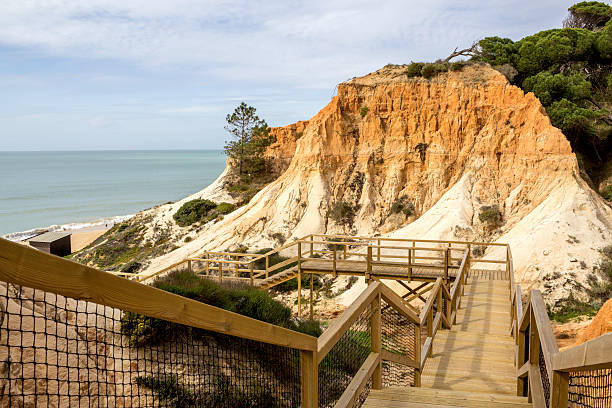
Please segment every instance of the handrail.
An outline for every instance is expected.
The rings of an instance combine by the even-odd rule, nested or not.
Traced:
[[[67,297],[84,300],[127,311],[203,329],[302,350],[316,351],[316,341],[314,337],[277,326],[209,305],[149,286],[135,281],[126,279],[65,259],[0,238],[0,281],[54,293]]]
[[[521,287],[515,284],[513,261],[509,245],[507,251],[507,271],[511,286],[511,325],[510,332],[516,341],[517,396],[529,396],[535,408],[567,408],[570,391],[570,377],[572,372],[583,372],[601,369],[612,369],[612,333],[598,337],[580,345],[572,347],[560,352],[552,331],[551,325],[541,293],[537,290],[531,290],[525,307],[523,310]],[[544,368],[541,366],[540,353],[543,357]]]

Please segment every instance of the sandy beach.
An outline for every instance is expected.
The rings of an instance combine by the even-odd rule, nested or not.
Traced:
[[[73,253],[79,251],[84,248],[106,232],[109,229],[104,227],[85,231],[77,230],[72,232],[71,239],[71,249]]]

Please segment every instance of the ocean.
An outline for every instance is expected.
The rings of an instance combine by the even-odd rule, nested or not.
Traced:
[[[222,150],[172,150],[168,151],[81,151],[59,152],[0,152],[0,234],[9,239],[18,240],[34,235],[33,230],[40,228],[60,229],[65,228],[76,229],[120,221],[139,211],[170,201],[176,201],[209,185],[224,169],[226,157]]]

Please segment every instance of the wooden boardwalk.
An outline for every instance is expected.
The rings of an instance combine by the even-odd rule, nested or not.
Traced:
[[[424,281],[434,281],[440,277],[445,278],[442,265],[413,264],[410,268],[407,264],[386,262],[380,265],[372,263],[371,277],[378,279],[395,279],[408,280],[412,279]],[[339,260],[334,263],[328,259],[321,259],[319,260],[308,260],[301,263],[302,273],[329,274],[361,276],[365,276],[367,269],[367,265],[366,261]],[[456,267],[449,266],[448,278],[454,278],[456,275]]]
[[[451,330],[439,330],[434,341],[432,355],[427,361],[422,374],[422,388],[387,388],[380,390],[372,390],[363,407],[383,407],[406,408],[419,407],[432,408],[455,407],[528,407],[532,406],[525,397],[516,397],[516,369],[514,363],[515,344],[510,332],[511,319],[510,312],[510,281],[495,279],[498,275],[477,270],[468,281],[456,319],[456,323]]]

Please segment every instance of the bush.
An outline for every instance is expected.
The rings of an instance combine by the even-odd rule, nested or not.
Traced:
[[[369,112],[369,108],[368,106],[364,106],[360,108],[360,114],[363,119],[367,114]]]
[[[331,209],[328,215],[332,220],[341,225],[352,225],[356,212],[354,208],[350,204],[345,201],[338,201],[332,205]]]
[[[403,213],[407,216],[410,216],[414,214],[414,205],[408,201],[407,197],[404,196],[397,199],[391,206],[390,210],[392,214]]]
[[[484,223],[494,224],[495,225],[501,223],[502,219],[502,215],[499,209],[498,205],[494,205],[490,206],[482,206],[480,209],[479,220]]]
[[[220,214],[228,214],[234,211],[235,207],[232,203],[222,202],[217,205],[215,209]]]
[[[178,225],[182,227],[188,226],[204,218],[209,210],[216,208],[217,204],[209,200],[201,199],[196,199],[187,202],[181,206],[177,212],[172,216]]]
[[[190,236],[188,236],[184,238],[184,242],[187,243],[191,242],[194,239]]]
[[[607,185],[603,190],[602,195],[606,200],[611,201],[612,201],[612,185]]]
[[[408,67],[405,72],[408,78],[417,77],[423,76],[422,75],[422,69],[425,64],[424,63],[416,62],[412,62],[412,63],[408,65]]]
[[[222,286],[210,280],[201,278],[185,270],[171,273],[157,280],[152,284],[156,288],[249,317],[293,330],[311,333],[316,331],[313,327],[314,323],[306,324],[297,324],[291,316],[291,310],[283,304],[271,298],[268,292],[244,285]],[[183,335],[188,328],[163,320],[148,317],[129,312],[125,312],[121,319],[121,332],[129,338],[130,346],[140,346],[154,342],[161,342],[175,336]]]

